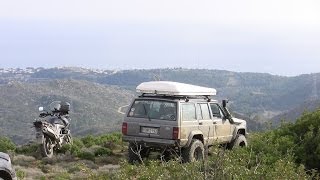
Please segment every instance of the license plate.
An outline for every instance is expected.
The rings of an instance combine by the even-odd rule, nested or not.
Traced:
[[[158,134],[158,128],[143,127],[141,127],[141,131],[142,133],[151,134]]]

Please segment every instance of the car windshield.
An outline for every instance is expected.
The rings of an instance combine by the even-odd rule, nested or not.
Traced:
[[[153,119],[168,120],[175,121],[177,112],[176,103],[174,102],[155,100],[136,100],[133,104],[128,114],[129,117],[144,118]]]

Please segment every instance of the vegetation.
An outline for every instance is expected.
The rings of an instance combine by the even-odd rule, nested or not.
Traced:
[[[0,152],[5,152],[14,151],[15,149],[15,144],[8,138],[4,137],[0,137]]]
[[[15,168],[19,179],[29,178],[36,179],[84,179],[91,178],[100,176],[104,174],[110,175],[111,171],[119,168],[119,163],[125,160],[124,150],[125,146],[121,139],[121,133],[114,133],[112,134],[106,134],[98,136],[94,136],[90,135],[82,138],[75,138],[73,144],[64,146],[55,154],[53,158],[44,158],[40,157],[40,153],[37,145],[35,144],[24,145],[15,147],[15,152],[12,153],[13,157],[12,159],[14,168]]]
[[[319,152],[320,122],[320,110],[310,113],[306,113],[293,124],[283,124],[280,128],[273,130],[269,130],[262,133],[255,133],[250,135],[250,144],[248,148],[240,148],[230,151],[215,147],[210,150],[211,154],[204,162],[199,162],[187,164],[182,164],[178,161],[161,162],[157,161],[152,161],[139,165],[131,165],[123,163],[119,172],[113,176],[119,179],[212,179],[319,179],[320,156]]]
[[[231,150],[227,150],[218,146],[210,148],[208,157],[203,162],[185,163],[181,163],[179,155],[168,161],[163,161],[155,156],[148,160],[144,159],[144,163],[131,165],[126,160],[128,144],[121,142],[121,133],[106,134],[98,136],[94,136],[90,135],[82,138],[75,138],[73,145],[65,145],[52,159],[40,158],[34,151],[35,146],[33,145],[15,147],[10,140],[3,138],[1,145],[6,144],[10,151],[15,150],[15,154],[13,160],[13,164],[20,179],[28,178],[39,179],[77,179],[81,178],[90,179],[320,179],[319,168],[320,157],[319,150],[320,109],[316,111],[305,113],[298,119],[296,123],[283,124],[280,128],[263,132],[250,134],[249,141],[249,146],[246,148],[238,148]]]

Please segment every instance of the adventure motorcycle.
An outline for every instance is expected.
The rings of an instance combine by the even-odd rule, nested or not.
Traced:
[[[65,144],[72,144],[72,137],[69,128],[70,124],[69,123],[70,119],[69,116],[70,104],[66,102],[54,101],[49,106],[50,111],[44,111],[44,107],[39,107],[39,111],[41,112],[39,116],[41,119],[34,121],[33,123],[36,130],[36,139],[40,146],[40,150],[43,157],[47,157],[52,158],[54,150],[61,148]]]

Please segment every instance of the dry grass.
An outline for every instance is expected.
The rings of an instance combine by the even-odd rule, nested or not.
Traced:
[[[69,155],[63,155],[59,154],[50,159],[49,158],[37,159],[31,156],[19,155],[15,156],[13,160],[13,165],[18,176],[18,179],[28,180],[41,179],[53,179],[57,178],[64,179],[91,179],[95,175],[100,174],[104,174],[112,172],[116,170],[121,167],[118,165],[112,165],[118,162],[117,157],[100,157],[98,162],[95,162],[87,160],[83,160],[76,158],[74,158]]]

